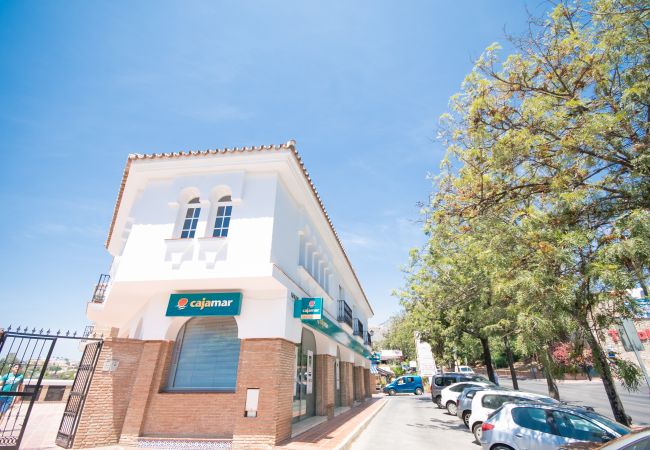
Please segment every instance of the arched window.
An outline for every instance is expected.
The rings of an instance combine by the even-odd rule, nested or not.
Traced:
[[[194,390],[235,391],[236,385],[240,345],[235,317],[195,317],[186,322],[179,332],[173,352],[168,381],[167,390],[173,391],[184,390]]]
[[[228,237],[229,226],[231,218],[232,212],[231,195],[227,195],[222,197],[218,200],[214,227],[212,237]]]
[[[192,238],[194,237],[201,209],[199,205],[200,201],[199,197],[195,197],[189,201],[183,225],[181,232],[181,238]]]

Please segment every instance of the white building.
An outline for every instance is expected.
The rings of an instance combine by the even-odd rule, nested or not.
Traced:
[[[106,246],[113,258],[109,279],[104,278],[87,310],[88,319],[112,338],[106,340],[75,441],[75,447],[130,442],[152,438],[206,438],[232,440],[234,446],[259,448],[288,438],[296,424],[310,416],[331,416],[370,395],[368,319],[374,314],[337,234],[292,142],[282,145],[183,153],[129,156],[120,189]],[[111,411],[91,405],[101,403],[101,388],[109,378],[132,384],[131,390],[146,390],[146,400],[112,394]],[[322,320],[300,320],[301,298],[323,298]],[[104,436],[85,423],[108,421],[118,434]],[[109,359],[117,369],[113,372],[100,370]],[[179,413],[184,418],[182,427],[178,422]]]

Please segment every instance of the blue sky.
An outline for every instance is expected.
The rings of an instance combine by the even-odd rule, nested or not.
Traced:
[[[423,242],[416,202],[426,201],[432,185],[426,174],[436,173],[444,150],[435,140],[438,119],[482,50],[494,41],[504,42],[504,28],[513,34],[525,30],[526,4],[515,0],[394,2],[370,1],[119,2],[81,1],[54,2],[4,1],[0,3],[0,193],[5,213],[0,225],[0,327],[11,324],[81,329],[86,324],[84,310],[99,275],[109,269],[110,257],[103,247],[127,154],[281,143],[296,138],[300,151],[376,311],[375,324],[383,321],[400,308],[390,291],[401,286],[403,278],[399,267],[407,262],[409,249]],[[528,5],[535,14],[548,5]]]

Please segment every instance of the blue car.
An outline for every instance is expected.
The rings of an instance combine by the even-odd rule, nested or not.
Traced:
[[[412,393],[416,395],[421,395],[423,392],[423,385],[421,376],[411,375],[405,375],[394,380],[383,388],[383,392],[392,396],[398,393]]]

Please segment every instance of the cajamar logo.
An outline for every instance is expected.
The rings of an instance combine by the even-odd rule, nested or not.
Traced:
[[[315,300],[310,300],[308,304],[310,308],[313,308],[314,307],[316,303],[315,304]]]
[[[180,310],[182,310],[186,308],[188,303],[188,299],[186,298],[180,298],[177,303],[177,308]]]

